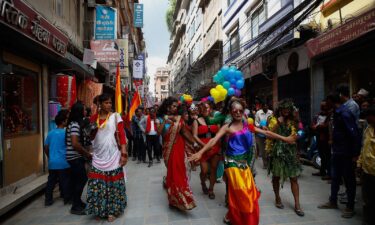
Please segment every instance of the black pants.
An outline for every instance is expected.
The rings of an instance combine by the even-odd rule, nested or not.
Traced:
[[[150,162],[153,161],[153,151],[154,153],[154,154],[158,161],[160,159],[157,153],[158,153],[159,145],[159,136],[157,135],[147,135],[146,137],[147,145],[147,149],[148,157]]]
[[[331,158],[331,147],[328,142],[329,141],[318,141],[318,146],[319,155],[321,159],[321,165],[320,172],[322,175],[326,175],[331,176],[331,162],[330,164]]]
[[[133,137],[130,133],[130,132],[126,130],[127,143],[128,148],[127,150],[130,158],[131,156],[135,157],[136,157],[136,156],[133,149]]]
[[[71,167],[71,178],[72,198],[73,203],[72,205],[72,209],[78,210],[82,209],[83,204],[81,200],[81,196],[85,185],[88,179],[85,167],[85,162],[83,158],[82,158],[77,159],[68,161]]]
[[[45,201],[49,203],[53,203],[53,191],[57,183],[59,183],[60,193],[64,200],[64,202],[68,202],[71,198],[71,192],[69,187],[70,181],[70,169],[58,169],[54,170],[49,170],[49,174],[46,188],[45,197]]]
[[[134,152],[137,157],[139,161],[145,161],[146,159],[146,147],[144,141],[143,136],[135,136],[134,139],[134,147],[133,145]]]
[[[373,215],[375,212],[375,176],[363,172],[362,177],[362,190],[363,204],[364,202],[363,209],[363,216],[364,224],[367,225],[371,225],[375,224],[375,216]]]
[[[331,188],[331,192],[330,201],[333,203],[337,203],[337,196],[342,178],[346,187],[346,191],[348,198],[347,208],[354,209],[355,198],[356,192],[356,187],[355,168],[356,166],[354,161],[353,163],[352,157],[348,156],[338,155],[333,155],[331,163],[332,163],[331,173],[332,179]]]

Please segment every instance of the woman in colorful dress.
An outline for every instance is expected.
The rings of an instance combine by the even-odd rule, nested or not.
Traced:
[[[244,106],[241,100],[233,98],[229,105],[231,115],[234,120],[230,123],[224,125],[214,137],[200,151],[189,158],[192,161],[198,161],[203,157],[204,153],[208,151],[225,135],[227,135],[227,146],[225,154],[225,170],[228,189],[228,211],[224,218],[224,222],[228,224],[239,225],[255,225],[259,223],[259,210],[258,199],[260,195],[255,184],[250,168],[249,164],[252,157],[252,153],[251,149],[252,145],[252,136],[251,131],[255,128],[247,124],[246,120],[243,120]],[[294,137],[283,137],[269,131],[261,130],[256,131],[263,133],[269,137],[278,139],[289,142],[294,142]]]
[[[189,183],[186,166],[187,161],[185,143],[187,140],[196,149],[199,145],[194,140],[194,139],[190,132],[187,130],[186,125],[182,117],[177,114],[178,100],[173,97],[169,97],[163,101],[163,102],[159,109],[159,115],[165,115],[160,124],[158,132],[163,134],[163,156],[165,164],[167,168],[167,175],[164,182],[164,186],[167,190],[169,205],[172,208],[176,208],[182,210],[190,210],[196,207],[196,205]]]
[[[294,209],[296,214],[299,216],[304,216],[304,213],[301,208],[299,198],[299,191],[298,176],[301,174],[302,168],[297,155],[297,145],[285,143],[274,139],[270,153],[270,162],[268,170],[272,175],[272,182],[275,195],[275,206],[283,210],[284,206],[281,200],[279,191],[285,180],[289,178],[291,183],[291,189],[294,197],[295,203]],[[298,120],[294,116],[295,107],[292,101],[287,99],[281,102],[278,107],[277,123],[273,126],[273,130],[276,134],[287,136],[292,135],[296,135],[298,124]]]
[[[200,161],[201,170],[200,177],[203,194],[208,194],[209,199],[215,199],[214,188],[216,181],[216,173],[218,164],[220,160],[220,153],[221,147],[219,142],[203,155]],[[206,101],[202,106],[201,116],[193,122],[192,131],[193,129],[193,135],[195,139],[199,144],[203,146],[211,140],[216,134],[220,128],[217,124],[207,125],[205,118],[211,117],[211,106]],[[209,176],[210,184],[208,189],[206,185],[206,180],[209,170],[212,171]]]
[[[122,117],[117,113],[112,113],[112,105],[111,96],[106,94],[101,94],[98,99],[100,109],[99,112],[91,117],[91,122],[97,126],[93,135],[92,150],[93,148],[92,166],[88,176],[89,177],[88,186],[88,206],[87,210],[89,214],[94,214],[97,219],[106,218],[110,222],[123,213],[127,204],[127,200],[124,176],[123,167],[127,162],[128,156],[126,149],[126,141]]]

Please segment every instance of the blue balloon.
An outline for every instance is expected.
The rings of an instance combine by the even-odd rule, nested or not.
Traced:
[[[236,70],[230,69],[228,72],[229,79],[235,79],[235,76]]]
[[[244,86],[244,81],[245,80],[241,79],[237,81],[236,84],[236,88],[238,89],[242,89]]]
[[[210,95],[207,99],[212,102],[214,101],[213,97],[211,96]]]
[[[233,65],[229,67],[231,68],[229,69],[237,70],[237,67]]]
[[[222,83],[224,84],[222,84],[224,88],[228,90],[229,89],[231,85],[230,82],[226,81],[224,82]]]
[[[227,66],[223,66],[221,70],[220,71],[223,76],[226,77],[229,71],[229,67]]]
[[[240,70],[236,70],[235,73],[235,79],[238,80],[242,79],[243,78],[243,74]]]
[[[237,88],[236,82],[237,82],[233,77],[231,80],[230,78],[230,83],[236,85]]]
[[[267,126],[267,120],[261,120],[260,122],[260,126],[263,127]]]
[[[227,92],[228,96],[233,96],[235,93],[235,89],[233,88],[229,88],[228,90],[228,94]]]
[[[216,83],[218,83],[218,79],[219,81],[218,76],[217,74],[213,76],[213,81]]]

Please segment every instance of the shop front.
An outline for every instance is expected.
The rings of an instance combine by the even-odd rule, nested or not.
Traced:
[[[320,101],[328,94],[336,90],[337,86],[344,84],[349,86],[352,94],[363,88],[370,92],[370,96],[375,96],[375,32],[374,28],[375,20],[375,9],[371,9],[363,14],[336,28],[307,42],[306,46],[308,50],[309,56],[312,60],[312,81],[313,85],[312,90],[313,111],[318,113]]]
[[[1,116],[0,133],[1,137],[0,168],[0,187],[17,186],[34,178],[44,172],[43,140],[48,130],[48,81],[49,71],[54,67],[64,68],[59,66],[65,57],[68,41],[68,37],[48,22],[43,17],[22,1],[15,1],[9,2],[1,1],[0,28],[2,32],[0,39],[0,74]]]

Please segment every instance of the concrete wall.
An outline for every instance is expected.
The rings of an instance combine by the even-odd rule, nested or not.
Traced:
[[[27,0],[27,2],[52,24],[59,29],[68,35],[71,42],[77,47],[83,50],[83,24],[84,14],[83,1],[79,0],[61,0],[63,7],[63,16],[61,17],[57,15],[56,10],[56,0]]]

